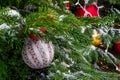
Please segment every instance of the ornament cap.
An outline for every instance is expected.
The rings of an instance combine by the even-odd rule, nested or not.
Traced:
[[[68,1],[63,1],[64,4],[65,2],[65,4],[70,2]]]

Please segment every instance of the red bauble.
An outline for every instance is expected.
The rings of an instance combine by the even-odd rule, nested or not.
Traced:
[[[116,70],[119,71],[120,71],[120,63],[116,64]]]
[[[92,4],[88,6],[87,5],[84,5],[82,6],[83,8],[80,7],[78,4],[77,7],[76,11],[74,13],[76,16],[99,16],[99,12],[98,11],[100,10],[98,8],[96,4]],[[84,8],[84,9],[83,9]],[[87,12],[87,13],[86,12]]]
[[[116,64],[119,69],[120,67],[120,63],[119,63],[117,64]]]
[[[29,34],[28,37],[33,40],[39,40],[39,36],[38,36],[34,34]]]
[[[113,48],[116,53],[120,54],[120,40],[119,42],[115,42],[113,45]]]
[[[40,27],[39,30],[43,33],[47,32],[46,31],[46,28],[44,27]]]
[[[70,10],[68,9],[70,9],[70,4],[68,3],[66,3],[66,9]]]
[[[68,1],[64,1],[66,8],[68,11],[70,8],[70,2]]]

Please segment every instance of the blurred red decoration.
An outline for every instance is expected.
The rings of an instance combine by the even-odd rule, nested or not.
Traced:
[[[83,5],[83,6],[79,4],[80,5],[76,5],[76,11],[73,13],[77,16],[99,16],[99,8],[96,3],[94,3],[90,5]]]
[[[39,30],[43,33],[47,32],[46,31],[46,28],[44,27],[40,27]]]
[[[68,1],[64,1],[64,3],[66,7],[67,10],[71,9],[70,8],[70,2]]]
[[[39,36],[38,36],[34,34],[29,34],[28,37],[33,40],[39,40]]]
[[[120,40],[119,42],[115,42],[113,45],[113,48],[116,53],[120,54]]]

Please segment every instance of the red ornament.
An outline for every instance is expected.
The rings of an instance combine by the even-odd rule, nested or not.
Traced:
[[[39,30],[43,33],[47,32],[46,31],[46,28],[44,27],[40,27]]]
[[[116,64],[116,70],[119,71],[120,71],[120,63]]]
[[[120,54],[120,40],[119,42],[115,42],[113,45],[113,48],[116,53]]]
[[[28,37],[33,40],[39,40],[39,36],[38,36],[34,34],[29,34]]]
[[[68,10],[70,9],[70,5],[69,1],[64,1],[64,3],[66,7],[67,11]]]
[[[85,5],[81,6],[77,5],[77,8],[75,12],[73,13],[77,16],[99,16],[99,11],[98,13],[99,9],[97,5],[93,3],[94,4],[88,5],[90,6]]]
[[[120,67],[120,63],[119,63],[117,64],[116,64],[119,69]]]

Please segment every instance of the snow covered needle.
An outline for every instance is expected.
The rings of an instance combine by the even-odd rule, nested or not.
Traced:
[[[11,16],[14,17],[12,16],[20,17],[19,11],[18,13],[16,10],[10,10],[6,13],[9,13],[7,14]]]

